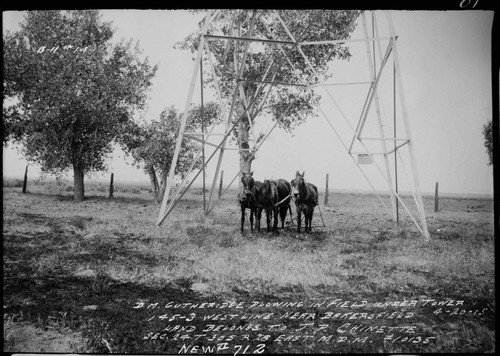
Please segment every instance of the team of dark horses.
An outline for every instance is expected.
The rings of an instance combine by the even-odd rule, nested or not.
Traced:
[[[311,232],[311,226],[314,209],[318,202],[318,191],[316,186],[310,183],[304,181],[304,171],[301,175],[297,170],[295,179],[289,182],[284,179],[280,179],[272,180],[266,179],[262,182],[254,180],[253,176],[253,172],[244,173],[241,179],[242,185],[242,189],[238,196],[241,209],[241,232],[244,232],[245,214],[245,209],[250,210],[250,221],[251,231],[254,231],[254,216],[255,218],[255,228],[260,232],[260,222],[263,210],[266,214],[267,231],[278,233],[278,215],[281,221],[281,228],[284,229],[287,212],[292,216],[291,203],[293,198],[295,202],[297,217],[297,232],[300,232],[301,226],[301,218],[303,212],[305,218],[304,225],[305,232]]]

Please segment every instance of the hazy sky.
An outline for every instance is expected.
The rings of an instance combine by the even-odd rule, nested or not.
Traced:
[[[404,92],[422,192],[432,192],[437,181],[441,192],[493,194],[493,168],[488,165],[481,127],[492,117],[491,62],[491,34],[493,11],[391,11],[398,39],[397,44]],[[145,56],[154,64],[159,63],[159,70],[153,84],[148,110],[141,114],[148,119],[157,119],[163,108],[173,105],[183,112],[194,65],[189,52],[173,49],[173,45],[195,30],[201,15],[193,15],[183,11],[161,10],[106,10],[102,12],[104,21],[112,21],[116,30],[115,40],[132,38],[138,40]],[[296,170],[305,171],[307,180],[323,188],[326,172],[330,174],[330,189],[371,190],[369,186],[323,117],[312,117],[295,131],[293,137],[277,129],[263,145],[253,164],[254,175],[260,179],[267,177],[292,179]],[[353,57],[350,62],[332,64],[335,81],[370,80],[364,42],[350,45]],[[331,92],[343,111],[355,125],[368,88],[332,87]],[[126,164],[123,152],[116,151],[109,171],[115,173],[115,182],[122,180],[148,181],[146,174]],[[4,176],[23,177],[26,162],[12,148],[3,149]],[[223,166],[227,179],[232,178],[238,170],[238,156],[232,152],[225,155]],[[340,116],[323,91],[319,91],[323,98],[322,107],[343,132]],[[3,31],[18,29],[17,23],[22,17],[19,12],[3,12]],[[385,190],[375,166],[362,166],[372,178],[377,189]],[[392,118],[392,90],[382,104],[382,112]],[[409,161],[403,166],[399,165],[398,174],[403,191],[406,173],[411,174]],[[381,37],[385,35],[385,16],[378,10],[376,14]],[[392,80],[392,58],[387,67],[387,86]],[[363,38],[361,21],[351,37]],[[193,101],[199,102],[199,87],[197,82]],[[211,182],[213,168],[208,167],[208,178]],[[392,133],[392,126],[388,124],[386,134]],[[29,171],[36,175],[36,166]]]

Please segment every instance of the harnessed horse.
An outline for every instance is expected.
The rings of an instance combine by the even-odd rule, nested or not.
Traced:
[[[292,215],[290,204],[291,198],[291,187],[288,181],[281,179],[277,180],[265,180],[257,191],[257,221],[256,225],[258,230],[260,230],[260,222],[262,210],[266,211],[267,232],[271,232],[271,218],[274,217],[272,231],[277,232],[278,220],[278,213],[281,220],[282,229],[284,229],[285,220],[288,209]]]
[[[260,230],[260,221],[263,209],[266,213],[267,230],[268,232],[273,231],[277,231],[278,199],[278,195],[277,186],[275,181],[265,179],[260,187],[257,192],[257,229]],[[274,214],[275,220],[271,230],[271,220]]]
[[[311,227],[314,208],[318,203],[318,191],[316,186],[310,183],[306,183],[304,180],[304,171],[301,175],[297,170],[295,179],[291,181],[291,185],[293,189],[292,193],[295,199],[296,208],[297,216],[297,232],[300,232],[301,222],[301,213],[304,212],[305,220],[305,232],[311,232]]]
[[[245,215],[245,209],[250,209],[250,221],[251,231],[253,231],[254,225],[254,215],[258,215],[256,213],[257,208],[256,193],[262,183],[254,180],[253,175],[253,171],[249,173],[244,173],[241,179],[242,185],[242,191],[238,195],[238,199],[240,204],[241,212],[241,232],[243,233],[244,229]],[[260,221],[259,226],[260,228]]]

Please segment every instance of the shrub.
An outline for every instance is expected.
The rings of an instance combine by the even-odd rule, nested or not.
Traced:
[[[25,182],[21,179],[7,179],[9,180],[3,179],[3,187],[15,187],[13,188],[21,187],[23,186],[23,182]]]

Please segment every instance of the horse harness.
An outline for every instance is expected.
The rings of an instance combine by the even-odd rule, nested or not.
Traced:
[[[282,200],[275,204],[276,203],[273,203],[273,207],[279,207],[284,201],[290,197],[292,197],[293,200],[292,193],[291,191],[290,194],[284,197]],[[276,181],[272,181],[275,183],[274,186],[274,192],[276,197],[278,197],[278,192],[277,188],[278,184]]]
[[[242,202],[251,202],[256,200],[255,197],[255,192],[256,188],[255,185],[250,189],[248,189],[248,190],[250,197],[247,196],[247,193],[245,193],[245,187],[243,186],[241,191],[238,195],[239,201]]]
[[[319,206],[318,201],[315,199],[310,197],[311,194],[309,194],[310,190],[310,189],[306,184],[304,181],[303,185],[306,192],[306,196],[303,198],[302,198],[303,200],[307,200],[307,199],[311,198],[314,203]],[[299,193],[297,197],[297,199],[301,199],[301,192],[299,189],[297,189]],[[292,197],[293,200],[293,192],[290,193],[290,194]],[[291,186],[294,187],[294,185]]]

